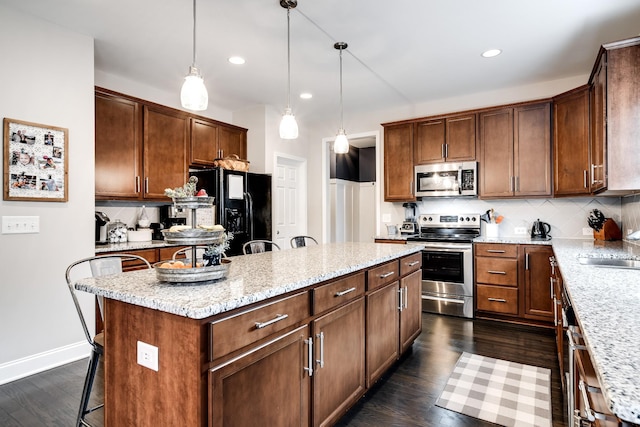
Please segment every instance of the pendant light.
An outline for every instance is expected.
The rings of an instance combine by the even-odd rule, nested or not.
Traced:
[[[206,110],[208,106],[208,94],[202,77],[196,65],[196,0],[193,0],[193,62],[189,69],[189,74],[185,77],[181,92],[181,101],[182,107],[190,110],[199,111]]]
[[[291,107],[291,82],[290,59],[290,9],[297,7],[297,0],[280,0],[280,6],[287,9],[287,43],[288,83],[288,93],[287,106],[283,115],[279,128],[280,138],[285,139],[294,139],[298,138],[298,126],[295,117],[292,112]]]
[[[340,127],[334,142],[334,152],[338,154],[345,154],[349,152],[349,142],[346,135],[343,124],[343,115],[342,74],[342,51],[348,47],[348,44],[344,42],[338,42],[334,44],[334,48],[339,50],[340,64]]]

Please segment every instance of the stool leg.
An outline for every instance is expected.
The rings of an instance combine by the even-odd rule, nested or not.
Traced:
[[[100,356],[100,352],[94,348],[92,351],[88,366],[87,373],[84,384],[80,404],[80,406],[77,418],[76,427],[79,427],[89,425],[84,420],[84,416],[88,413],[87,409],[89,402],[94,381],[98,366]]]

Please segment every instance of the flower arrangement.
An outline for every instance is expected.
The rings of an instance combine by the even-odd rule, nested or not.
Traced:
[[[223,233],[222,238],[220,243],[216,244],[210,244],[206,250],[203,255],[203,259],[205,263],[205,266],[212,266],[219,265],[224,254],[226,250],[228,250],[230,246],[230,242],[233,238],[233,233],[227,232],[228,233]]]

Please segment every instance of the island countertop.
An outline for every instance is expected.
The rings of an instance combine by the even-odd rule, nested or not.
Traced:
[[[640,354],[637,349],[640,341],[640,270],[587,266],[579,263],[578,257],[593,257],[635,259],[640,259],[640,246],[624,242],[608,242],[585,240],[553,239],[552,244],[562,275],[565,286],[568,292],[581,328],[585,342],[603,389],[603,395],[613,414],[625,421],[640,424]]]
[[[155,270],[141,270],[114,275],[82,279],[75,283],[76,289],[119,301],[195,319],[202,319],[237,308],[300,289],[388,261],[421,251],[421,245],[398,245],[348,242],[317,245],[294,249],[233,257],[228,258],[231,262],[228,276],[225,280],[195,284],[174,284],[158,281]]]

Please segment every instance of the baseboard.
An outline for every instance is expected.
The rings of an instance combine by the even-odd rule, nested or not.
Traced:
[[[90,353],[90,345],[85,341],[76,343],[12,361],[0,365],[0,385],[4,384],[44,371],[75,361],[88,357]]]

